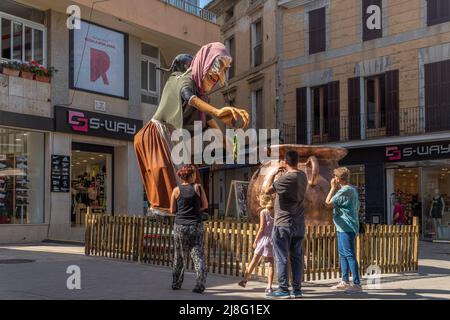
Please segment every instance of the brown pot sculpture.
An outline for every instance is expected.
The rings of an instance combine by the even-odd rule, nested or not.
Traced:
[[[343,148],[323,146],[297,145],[282,145],[278,146],[272,146],[271,149],[279,147],[279,160],[284,160],[285,155],[289,150],[293,150],[297,151],[300,157],[299,169],[306,173],[308,180],[313,183],[307,187],[305,198],[305,219],[306,225],[327,225],[332,223],[332,214],[331,209],[325,207],[325,200],[330,188],[330,181],[332,177],[333,170],[338,167],[338,161],[347,155],[347,150]],[[279,161],[275,159],[264,164],[256,171],[251,180],[248,189],[248,205],[251,218],[254,222],[258,222],[260,209],[258,197],[267,186],[267,179],[279,168]],[[312,165],[307,165],[308,159]]]

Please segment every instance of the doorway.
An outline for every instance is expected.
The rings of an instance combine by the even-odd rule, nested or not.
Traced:
[[[387,202],[388,224],[392,224],[394,207],[397,202],[402,206],[407,217],[407,223],[412,223],[412,217],[418,218],[420,232],[422,239],[439,240],[446,240],[450,239],[450,160],[433,160],[405,163],[400,164],[403,167],[391,168],[387,168],[386,172],[387,190]]]
[[[388,212],[388,224],[392,224],[394,216],[394,208],[401,206],[405,216],[405,224],[411,224],[414,216],[421,218],[421,168],[416,168],[412,167],[410,168],[406,168],[388,169],[387,172]]]
[[[78,143],[73,143],[72,147],[71,180],[72,199],[71,212],[71,224],[73,228],[84,227],[85,216],[88,211],[92,213],[101,214],[113,214],[113,169],[113,147],[97,146]]]

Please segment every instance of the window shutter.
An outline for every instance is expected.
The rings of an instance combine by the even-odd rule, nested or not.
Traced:
[[[367,8],[372,5],[375,5],[382,9],[382,0],[363,0],[362,12],[363,22],[362,20],[363,32],[363,41],[367,41],[382,37],[383,36],[382,27],[381,25],[381,29],[374,29],[372,30],[367,28],[367,19],[373,14],[368,14],[367,12]]]
[[[437,0],[427,0],[427,25],[430,26],[434,24],[436,24],[437,18]]]
[[[361,127],[360,120],[360,77],[355,77],[357,78],[352,78],[348,79],[348,120],[349,140],[361,140],[360,127]]]
[[[385,73],[386,85],[386,136],[392,136],[399,135],[399,70],[393,70]]]
[[[307,88],[305,87],[296,89],[296,126],[297,144],[307,144]]]
[[[450,4],[448,0],[427,0],[427,25],[430,26],[450,21]]]
[[[323,8],[317,9],[309,12],[309,53],[312,54],[324,51],[326,50],[326,11],[324,6]]]
[[[425,126],[426,132],[431,132],[435,131],[448,130],[450,126],[450,60],[445,60],[447,61],[433,63],[425,65]]]
[[[442,95],[441,104],[439,112],[439,118],[441,122],[440,125],[440,130],[450,130],[450,60],[446,60],[444,63],[444,72],[441,72],[442,77],[442,81],[441,85]]]
[[[441,67],[439,61],[438,63],[425,64],[425,103],[426,105],[425,110],[426,128],[426,132],[431,132],[437,130],[438,116],[437,118],[438,111],[440,104],[439,98],[440,92],[439,87]]]
[[[340,102],[339,81],[329,82],[327,87],[328,95],[328,123],[329,125],[328,140],[330,142],[340,141]]]

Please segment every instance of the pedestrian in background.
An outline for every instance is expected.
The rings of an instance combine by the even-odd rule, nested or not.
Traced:
[[[326,205],[333,208],[333,221],[336,227],[338,244],[338,251],[340,256],[342,276],[342,281],[331,288],[337,290],[344,290],[348,293],[361,292],[362,288],[360,284],[359,270],[356,258],[355,239],[359,232],[359,210],[360,204],[357,190],[353,186],[349,185],[349,178],[350,172],[346,167],[341,167],[334,170],[334,177],[331,181],[331,188],[326,199]],[[349,275],[350,270],[353,277],[353,284],[350,284]]]

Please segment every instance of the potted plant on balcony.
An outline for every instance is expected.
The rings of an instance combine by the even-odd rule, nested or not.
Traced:
[[[20,66],[20,77],[31,80],[35,79],[34,78],[33,67],[31,64],[27,63],[22,63]]]
[[[20,72],[20,63],[16,61],[7,61],[9,62],[4,62],[1,64],[2,68],[2,73],[6,75],[13,76],[19,76]]]
[[[50,83],[50,80],[54,73],[56,73],[58,70],[53,67],[47,68],[46,68],[35,61],[31,61],[30,66],[31,64],[34,75],[34,79],[38,81],[43,82]]]

